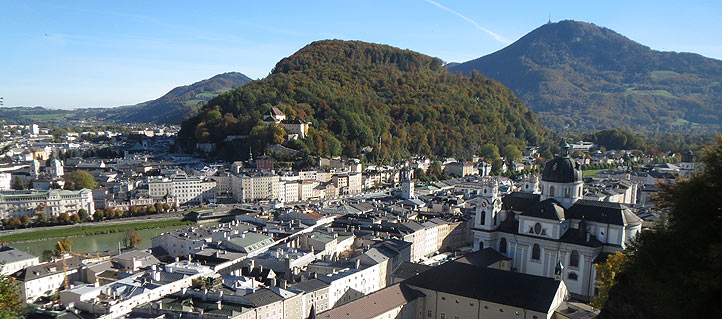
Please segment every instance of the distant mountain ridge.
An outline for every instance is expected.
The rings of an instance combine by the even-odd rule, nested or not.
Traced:
[[[623,128],[653,132],[698,132],[719,131],[722,118],[722,61],[691,53],[663,52],[652,50],[611,30],[588,23],[568,20],[541,26],[510,45],[496,52],[468,62],[448,65],[449,70],[469,75],[475,70],[506,85],[538,115],[541,121],[554,130],[591,130]]]
[[[176,87],[161,97],[157,99],[130,106],[123,106],[102,111],[101,116],[111,121],[122,122],[151,122],[159,124],[179,124],[184,120],[195,115],[202,106],[208,101],[222,93],[229,91],[244,85],[252,80],[240,72],[228,72],[188,85]]]

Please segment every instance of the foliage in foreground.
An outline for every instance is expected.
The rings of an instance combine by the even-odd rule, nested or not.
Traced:
[[[718,302],[722,289],[722,195],[722,136],[719,136],[716,144],[705,151],[704,171],[691,179],[663,186],[655,204],[667,212],[667,219],[652,230],[642,232],[633,243],[629,251],[629,262],[622,273],[617,276],[618,281],[611,292],[599,318],[722,318],[722,304]]]

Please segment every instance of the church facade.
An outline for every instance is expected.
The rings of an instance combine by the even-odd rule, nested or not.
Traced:
[[[524,182],[521,192],[512,193],[501,198],[495,181],[488,181],[484,184],[476,207],[474,226],[474,250],[490,247],[511,259],[512,271],[560,279],[564,281],[573,297],[584,300],[590,300],[596,292],[594,283],[596,275],[594,264],[604,262],[608,255],[623,250],[634,236],[641,231],[642,221],[625,204],[583,200],[583,185],[581,168],[568,156],[569,146],[563,143],[561,153],[546,165],[540,182]]]

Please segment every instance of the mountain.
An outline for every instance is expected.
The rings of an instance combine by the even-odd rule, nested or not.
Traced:
[[[119,122],[152,122],[160,124],[180,124],[183,120],[195,115],[206,102],[222,93],[244,85],[252,80],[241,73],[235,72],[228,72],[185,86],[176,87],[160,98],[130,106],[123,106],[115,108],[107,109],[102,114],[107,120]]]
[[[558,130],[593,130],[619,128],[652,132],[680,132],[719,131],[722,123],[722,61],[703,57],[699,54],[654,51],[609,29],[583,22],[562,21],[541,26],[510,45],[498,51],[474,60],[450,66],[449,71],[470,75],[473,69],[506,85],[533,110],[548,127]]]
[[[283,143],[284,135],[282,129],[263,124],[261,116],[276,106],[290,120],[298,119],[310,122],[309,136],[301,141],[287,141],[286,145],[313,155],[332,156],[343,155],[354,157],[373,148],[367,156],[376,161],[404,159],[413,154],[470,158],[485,143],[493,143],[501,147],[510,144],[520,147],[545,140],[545,131],[531,111],[504,86],[493,80],[479,76],[467,78],[449,73],[441,60],[415,52],[383,45],[354,41],[327,40],[312,43],[277,63],[269,76],[212,99],[199,114],[183,123],[179,135],[179,142],[188,149],[194,149],[197,143],[216,143],[218,150],[215,155],[228,159],[246,159],[250,145],[255,155],[263,152],[265,143]]]

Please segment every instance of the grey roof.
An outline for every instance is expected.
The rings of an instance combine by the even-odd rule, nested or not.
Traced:
[[[527,216],[551,220],[556,220],[561,221],[565,220],[565,212],[563,207],[555,200],[550,198],[537,203],[533,205],[527,209],[522,213],[523,216]]]
[[[540,195],[536,194],[520,192],[514,192],[507,195],[502,198],[502,208],[506,210],[523,211],[540,201]]]
[[[455,261],[458,262],[469,264],[482,267],[487,267],[499,261],[504,260],[510,260],[511,258],[505,256],[493,249],[488,247],[478,251],[466,254],[462,257]]]
[[[584,200],[579,200],[567,210],[567,218],[591,221],[607,224],[622,225],[624,226],[641,224],[642,220],[637,216],[625,205],[618,203]]]
[[[452,261],[441,265],[406,280],[403,283],[413,287],[419,287],[485,301],[527,309],[544,313],[548,313],[561,282],[550,278],[482,267]]]
[[[243,296],[243,298],[254,305],[254,306],[259,307],[277,302],[285,299],[273,291],[266,288],[262,288],[253,293]]]
[[[392,272],[391,276],[396,278],[407,279],[417,275],[432,268],[432,266],[404,261],[397,268],[397,269]]]
[[[28,281],[48,276],[54,274],[63,272],[63,267],[62,260],[59,260],[33,266],[27,267],[11,275],[21,281]],[[65,258],[65,262],[68,270],[76,270],[82,266],[81,258],[77,257]]]
[[[306,292],[306,293],[310,292],[315,291],[329,287],[329,284],[320,280],[316,279],[312,279],[310,280],[301,282],[289,287],[289,288]]]
[[[4,264],[31,259],[33,258],[37,258],[37,256],[31,254],[8,246],[0,247],[0,264]]]

